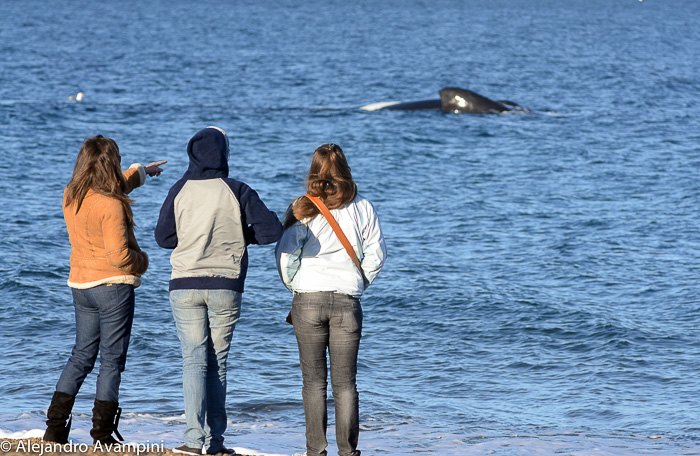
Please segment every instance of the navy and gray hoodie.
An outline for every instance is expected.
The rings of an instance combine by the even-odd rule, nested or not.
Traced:
[[[282,235],[282,226],[276,214],[268,209],[254,190],[244,183],[228,177],[229,172],[228,163],[229,150],[228,139],[224,131],[216,127],[208,127],[196,133],[188,143],[189,168],[183,176],[170,190],[163,204],[155,231],[155,239],[162,248],[174,249],[171,255],[172,272],[169,290],[186,289],[227,289],[243,292],[248,263],[247,244],[274,244]]]

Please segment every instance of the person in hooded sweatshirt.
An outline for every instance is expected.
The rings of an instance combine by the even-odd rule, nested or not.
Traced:
[[[226,363],[234,328],[239,318],[248,262],[247,246],[251,244],[272,244],[282,236],[282,226],[276,214],[268,209],[254,190],[244,183],[228,177],[229,142],[226,133],[218,127],[206,127],[191,138],[187,147],[189,166],[183,177],[171,187],[162,207],[155,231],[156,241],[162,248],[173,249],[171,256],[172,274],[169,288],[171,306],[183,355],[183,385],[186,422],[185,443],[172,450],[177,453],[196,455],[234,452],[225,447],[223,435],[227,425],[225,405],[226,393]]]

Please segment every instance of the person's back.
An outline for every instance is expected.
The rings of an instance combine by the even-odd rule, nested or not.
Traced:
[[[134,234],[133,226],[123,223],[123,209],[121,201],[113,197],[89,189],[82,200],[79,208],[74,204],[66,206],[66,196],[64,192],[64,216],[71,245],[69,287],[84,289],[107,283],[125,283],[137,286],[141,283],[140,276],[144,274],[148,266],[148,255],[140,250]],[[127,194],[144,183],[146,174],[142,165],[134,165],[124,173]]]
[[[227,452],[223,444],[223,434],[226,428],[225,398],[226,394],[226,362],[234,328],[238,320],[248,263],[247,244],[271,244],[281,237],[282,227],[275,213],[268,210],[255,191],[245,184],[228,177],[229,137],[218,127],[207,127],[193,136],[188,145],[189,169],[171,189],[162,207],[155,233],[157,243],[162,247],[172,249],[171,262],[170,300],[183,354],[183,384],[187,427],[184,444],[172,451],[188,454],[202,454],[202,446],[209,453]]]
[[[332,228],[323,217],[316,217],[303,223],[298,223],[288,228],[283,240],[278,246],[279,272],[284,282],[290,290],[300,293],[314,291],[331,291],[360,297],[365,289],[363,278]],[[366,279],[373,281],[382,266],[385,254],[375,209],[369,201],[358,193],[351,202],[330,211],[352,246],[357,249],[356,255],[361,262]],[[302,250],[298,239],[305,239]]]
[[[207,179],[205,180],[187,180],[173,202],[173,210],[176,221],[178,234],[178,242],[171,256],[172,274],[172,282],[171,289],[208,287],[218,285],[214,282],[221,282],[217,288],[230,288],[242,291],[245,277],[246,263],[242,264],[246,253],[246,248],[240,204],[238,199],[224,179]]]

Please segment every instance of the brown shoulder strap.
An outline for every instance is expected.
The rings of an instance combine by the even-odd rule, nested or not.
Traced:
[[[306,194],[305,196],[317,206],[317,207],[324,216],[334,231],[343,246],[364,278],[364,273],[356,254],[352,246],[337,222],[329,210],[319,198]]]

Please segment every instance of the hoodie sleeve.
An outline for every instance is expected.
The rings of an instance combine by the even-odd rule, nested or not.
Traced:
[[[182,187],[181,181],[172,187],[161,208],[160,213],[155,230],[155,237],[157,244],[161,247],[168,249],[175,249],[178,244],[178,239],[176,227],[176,220],[174,206],[175,198]]]
[[[242,211],[242,221],[245,239],[247,245],[254,244],[264,245],[273,243],[280,239],[282,232],[282,226],[277,216],[274,212],[270,211],[259,197],[256,191],[245,184],[239,183],[240,187],[237,192],[234,190],[237,194]]]

